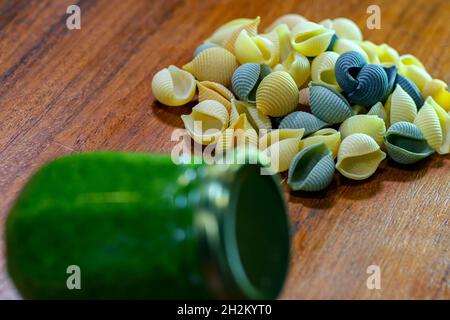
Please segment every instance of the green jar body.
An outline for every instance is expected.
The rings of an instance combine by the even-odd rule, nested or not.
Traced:
[[[25,298],[38,299],[113,299],[117,298],[138,299],[197,299],[218,297],[206,270],[211,269],[219,282],[236,281],[231,271],[222,265],[229,264],[223,247],[207,245],[208,230],[203,234],[197,220],[209,205],[201,207],[201,189],[205,181],[198,173],[207,172],[201,166],[185,165],[174,165],[169,156],[119,153],[89,153],[60,158],[45,166],[33,176],[19,196],[7,219],[6,230],[7,260],[9,273],[20,292]],[[78,266],[80,271],[80,289],[67,287],[72,273],[68,272],[69,266]],[[233,298],[250,297],[240,293],[228,295]],[[275,259],[287,260],[284,253]],[[221,237],[219,229],[213,237]]]

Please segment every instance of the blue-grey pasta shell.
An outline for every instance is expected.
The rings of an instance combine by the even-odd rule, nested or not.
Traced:
[[[356,77],[363,66],[367,64],[367,63],[363,56],[359,53],[355,51],[348,51],[340,55],[336,62],[335,67],[335,76],[338,83],[341,88],[346,92],[351,92],[357,88],[358,82],[356,79]]]
[[[352,103],[360,105],[367,107],[371,107],[376,103],[382,100],[386,93],[388,89],[388,78],[386,73],[382,66],[373,64],[367,64],[362,68],[357,76],[358,85],[354,91],[348,93],[348,97]]]
[[[232,79],[232,88],[235,94],[238,96],[239,100],[254,104],[256,101],[256,92],[259,84],[263,78],[271,72],[271,68],[266,65],[257,63],[245,63],[238,67],[234,73]]]
[[[322,128],[329,125],[327,123],[321,120],[312,114],[305,112],[301,111],[297,111],[289,114],[283,118],[278,127],[280,129],[299,129],[304,128],[305,130],[304,134],[307,135],[313,133]]]
[[[326,146],[324,143],[318,143],[307,147],[301,150],[293,159],[290,165],[288,175],[288,184],[293,190],[314,191],[319,191],[324,189],[329,186],[332,181],[335,171],[335,167],[331,151]]]
[[[396,83],[400,85],[406,93],[408,93],[414,101],[418,109],[418,110],[423,106],[424,102],[419,91],[419,90],[415,84],[407,78],[400,74],[397,74],[396,81]]]
[[[353,110],[348,102],[340,93],[335,90],[325,86],[319,85],[311,85],[310,88],[310,102],[311,112],[317,117],[323,121],[330,124],[334,124],[342,122],[353,115]]]
[[[212,43],[207,42],[202,44],[196,48],[193,54],[193,58],[194,58],[203,51],[210,48],[219,47],[219,45]]]
[[[384,142],[388,155],[396,162],[403,164],[411,164],[431,155],[434,151],[427,143],[425,138],[417,126],[409,122],[401,121],[393,124],[385,133]]]
[[[338,36],[335,34],[333,34],[332,39],[331,37],[330,43],[326,50],[327,51],[333,51],[333,48],[335,44],[338,39]]]
[[[390,66],[383,66],[384,71],[385,70],[388,80],[388,88],[384,96],[381,101],[382,102],[384,103],[387,99],[394,89],[396,83],[397,75],[398,68],[394,65]]]

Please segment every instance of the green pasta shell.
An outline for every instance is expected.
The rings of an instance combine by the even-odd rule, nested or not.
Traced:
[[[335,168],[331,151],[326,146],[324,143],[319,143],[307,147],[301,150],[293,159],[290,165],[288,175],[288,184],[293,190],[314,191],[319,191],[324,189],[329,186],[334,176]]]
[[[235,94],[238,96],[239,100],[254,104],[256,103],[256,91],[261,80],[272,71],[267,65],[256,63],[245,63],[238,67],[234,73],[232,79],[232,88]]]
[[[328,125],[327,123],[321,120],[312,114],[305,112],[301,111],[297,111],[291,113],[282,119],[278,127],[280,129],[299,129],[303,128],[305,130],[304,134],[307,135],[312,133]]]
[[[384,143],[389,156],[396,162],[403,164],[411,164],[416,162],[431,155],[434,151],[428,144],[425,138],[417,126],[409,122],[402,121],[394,124],[387,130],[384,139]]]
[[[325,86],[319,85],[313,85],[309,87],[310,95],[310,105],[312,113],[317,117],[323,121],[330,124],[336,124],[342,122],[353,115],[353,111],[350,105],[346,99],[338,92],[332,89]]]

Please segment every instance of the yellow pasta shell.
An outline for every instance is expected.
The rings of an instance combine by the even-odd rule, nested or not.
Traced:
[[[256,19],[243,18],[239,18],[228,22],[223,25],[216,30],[205,42],[209,42],[217,44],[222,46],[224,42],[230,38],[234,34],[239,34],[240,31],[247,26],[252,25]],[[256,35],[256,30],[255,33]]]
[[[241,114],[235,122],[228,128],[224,130],[217,140],[216,149],[215,147],[216,154],[221,154],[230,149],[240,147],[246,145],[251,145],[257,148],[258,140],[258,136],[256,131],[250,124],[247,119],[245,114]]]
[[[344,39],[337,39],[333,47],[333,51],[339,54],[340,55],[346,52],[351,51],[355,51],[359,53],[363,56],[366,61],[369,61],[369,58],[365,50],[363,50],[360,46],[358,42],[352,40]]]
[[[380,148],[380,147],[373,138],[365,134],[357,133],[349,136],[342,140],[338,153],[336,168],[341,174],[348,178],[356,180],[362,180],[368,178],[375,172],[382,160],[386,159],[386,155]]]
[[[295,51],[290,53],[286,59],[284,60],[282,64],[278,65],[273,69],[276,71],[286,71],[291,75],[299,89],[309,79],[311,72],[310,63],[308,59],[303,55]]]
[[[155,74],[152,80],[152,92],[156,99],[162,103],[169,106],[179,106],[190,102],[195,94],[195,79],[190,73],[180,69],[172,65],[167,68],[161,70]]]
[[[270,66],[274,65],[278,62],[279,58],[277,50],[277,44],[272,41],[268,38],[260,35],[254,36],[249,35],[246,30],[242,30],[235,42],[234,51],[238,60],[241,64],[253,62],[256,63],[266,64]],[[271,39],[278,41],[276,36]]]
[[[399,61],[399,55],[397,51],[388,45],[386,44],[382,44],[377,47],[377,51],[376,51],[381,64],[388,66],[394,65],[398,65]]]
[[[331,128],[327,128],[319,130],[306,138],[301,140],[300,149],[303,149],[309,146],[323,142],[328,148],[332,153],[333,159],[336,158],[339,148],[341,141],[341,133]]]
[[[338,58],[339,58],[339,54],[332,52],[324,52],[319,55],[313,59],[311,66],[311,78],[315,83],[324,85],[338,91],[342,91],[338,84],[336,80],[335,73],[335,65]]]
[[[362,41],[363,37],[360,29],[356,23],[349,19],[340,17],[342,18],[337,18],[332,20],[326,19],[319,23],[327,28],[335,30],[337,36],[341,38],[352,40]]]
[[[219,47],[213,47],[215,48],[210,48],[203,51],[199,54],[189,63],[183,66],[183,69],[194,75],[194,77],[200,81],[211,81],[216,82],[230,88],[232,75],[238,66],[235,56],[227,50]]]
[[[289,55],[293,50],[291,46],[290,39],[290,31],[289,27],[285,24],[281,24],[276,27],[272,32],[276,34],[278,40],[278,44],[279,50],[278,48],[279,57],[280,61],[284,61]]]
[[[448,112],[450,111],[450,93],[448,90],[448,85],[444,82],[438,79],[433,79],[426,84],[423,89],[422,94],[423,98],[425,99],[431,96],[435,102],[441,106],[445,110]]]
[[[235,53],[234,51],[235,47],[235,43],[238,37],[242,31],[245,31],[248,35],[252,36],[256,36],[257,34],[257,29],[260,22],[260,17],[258,17],[244,24],[243,24],[238,28],[231,33],[230,34],[222,43],[222,47],[228,50],[233,53]]]
[[[240,101],[236,100],[232,100],[232,111],[230,117],[234,119],[233,122],[242,114],[245,114],[248,120],[252,127],[258,130],[270,130],[272,127],[271,121],[269,117],[263,114],[253,105]]]
[[[199,102],[206,100],[215,100],[219,102],[226,107],[228,112],[232,111],[231,110],[231,101],[234,97],[231,91],[221,84],[209,81],[205,81],[199,82],[197,80],[197,85],[199,92],[198,96]]]
[[[286,14],[276,19],[270,26],[265,29],[265,32],[270,32],[280,25],[285,24],[287,25],[289,29],[292,29],[294,26],[303,21],[307,21],[307,19],[302,16],[298,14]]]
[[[431,76],[429,75],[424,66],[420,60],[414,56],[410,54],[406,54],[399,57],[398,64],[398,73],[404,76],[414,83],[421,92],[424,87],[428,82],[432,80]]]
[[[259,140],[259,147],[262,154],[270,160],[272,169],[276,172],[282,172],[287,170],[293,158],[298,152],[300,149],[300,143],[305,129],[276,129],[262,136]]]
[[[386,122],[388,127],[397,122],[404,121],[413,123],[417,113],[417,108],[413,99],[405,92],[401,86],[397,84],[395,89],[391,95],[388,98],[385,104],[385,108],[387,117]]]
[[[342,136],[342,140],[349,136],[356,133],[363,133],[371,137],[376,141],[378,145],[381,145],[383,142],[384,135],[386,131],[385,123],[381,118],[376,115],[355,115],[345,120],[340,126],[339,130]]]
[[[221,134],[223,130],[227,127],[229,119],[228,111],[226,109],[222,104],[214,100],[205,100],[193,107],[190,115],[182,115],[181,117],[186,129],[193,140],[201,144],[209,144],[214,142]]]
[[[295,110],[298,104],[299,92],[296,84],[290,74],[284,71],[274,71],[265,77],[261,82],[257,90],[256,97],[256,108],[263,114],[269,116],[283,116]]]
[[[363,41],[365,42],[359,42],[357,43],[362,50],[366,53],[368,59],[368,63],[375,64],[380,64],[380,61],[376,52],[376,48],[374,44],[368,41]]]
[[[433,97],[428,97],[421,109],[420,109],[414,122],[424,136],[431,148],[432,148],[440,154],[448,154],[450,147],[450,117],[448,113],[434,101]]]
[[[306,21],[301,21],[292,29],[291,34],[291,44],[294,49],[298,52],[308,57],[314,57],[325,51],[328,47],[335,32],[326,28],[323,26],[312,22]]]

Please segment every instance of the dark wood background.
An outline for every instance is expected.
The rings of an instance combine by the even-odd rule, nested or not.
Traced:
[[[353,18],[362,29],[365,37],[377,43],[387,42],[401,53],[412,53],[421,59],[434,77],[450,82],[449,46],[450,42],[450,0],[366,0],[362,1],[300,0],[265,1],[82,0],[77,3],[81,8],[82,30],[67,30],[65,23],[67,6],[76,2],[63,0],[0,1],[0,225],[4,221],[9,207],[30,174],[46,161],[66,153],[102,149],[169,152],[173,145],[169,135],[174,128],[183,126],[179,115],[189,113],[189,107],[166,108],[155,102],[150,91],[151,78],[156,71],[171,64],[180,66],[189,60],[195,47],[223,22],[239,17],[262,17],[262,28],[280,15],[291,12],[300,13],[314,21],[341,16]],[[292,269],[281,299],[333,298],[382,299],[399,298],[450,299],[450,234],[449,230],[450,156],[435,156],[409,167],[399,166],[386,160],[373,177],[361,182],[354,182],[337,175],[331,187],[320,194],[286,193],[294,229]],[[0,252],[0,298],[18,298],[4,270],[4,250],[2,241]],[[366,8],[371,4],[378,4],[382,11],[382,30],[366,29]],[[373,264],[381,267],[381,290],[367,290],[367,267]]]

